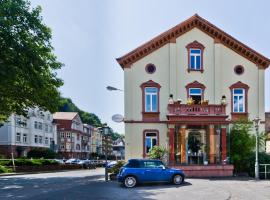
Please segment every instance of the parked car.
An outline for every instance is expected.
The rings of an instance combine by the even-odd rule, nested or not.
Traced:
[[[69,159],[64,163],[67,164],[78,164],[80,161],[80,159]]]
[[[54,161],[58,162],[60,164],[64,164],[65,163],[63,159],[54,159]]]
[[[111,168],[117,164],[117,161],[111,161],[107,163],[107,167],[108,169]]]
[[[119,182],[123,183],[125,187],[130,188],[135,187],[138,183],[151,182],[171,182],[176,185],[181,185],[184,181],[185,176],[182,170],[165,167],[165,165],[159,160],[134,159],[130,159],[120,170],[120,171],[117,177]]]
[[[90,169],[94,169],[95,167],[95,163],[94,165],[92,161],[91,163],[91,161],[87,159],[88,160],[81,160],[77,163],[83,167],[81,168]]]

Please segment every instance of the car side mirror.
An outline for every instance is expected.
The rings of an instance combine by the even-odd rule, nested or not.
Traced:
[[[157,168],[160,168],[164,170],[167,168],[163,165],[162,165]]]

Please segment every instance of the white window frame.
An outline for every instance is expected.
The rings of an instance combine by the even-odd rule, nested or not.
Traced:
[[[244,113],[246,112],[245,103],[246,105],[245,92],[246,92],[244,88],[233,88],[233,95],[232,99],[233,97],[232,101],[233,107],[233,111],[231,112],[238,113]],[[240,109],[240,104],[239,100],[242,95],[243,99],[243,111],[239,111]],[[237,100],[238,101],[237,104],[237,111],[235,111],[234,97],[236,96],[238,97]],[[234,91],[236,90],[242,90],[243,92],[243,94],[235,94]]]
[[[71,133],[66,133],[66,137],[69,138],[71,138]]]
[[[38,139],[39,144],[42,144],[42,136],[39,136]]]
[[[144,88],[145,102],[145,112],[158,112],[159,101],[158,92],[158,88],[156,87],[146,87]],[[157,103],[156,108],[156,110],[153,109],[153,96],[154,96],[156,95],[157,102],[155,103]],[[151,109],[147,110],[147,96],[150,95],[150,108]],[[152,88],[156,89],[156,92],[147,92],[147,88],[148,90],[150,88]]]
[[[27,143],[27,134],[23,134],[23,143]]]
[[[45,137],[45,144],[48,145],[49,143],[48,137]]]
[[[16,135],[16,141],[17,143],[21,143],[21,133],[17,132]]]
[[[34,128],[37,129],[38,129],[38,122],[36,120],[34,123]]]
[[[157,132],[151,131],[147,132],[145,132],[144,138],[145,136],[145,141],[144,139],[145,143],[144,145],[145,147],[145,154],[147,154],[150,152],[147,152],[147,144],[146,146],[147,142],[147,138],[150,138],[151,142],[150,147],[151,145],[151,148],[149,150],[152,148],[153,148],[153,139],[156,139],[156,145],[158,145],[158,136]],[[152,133],[150,134],[154,133],[156,135],[154,136],[147,136],[148,133]]]
[[[38,135],[35,135],[34,138],[34,143],[37,144],[38,142]]]
[[[189,50],[190,56],[189,54],[190,58],[189,57],[190,61],[190,64],[189,69],[196,70],[201,70],[202,68],[202,50],[197,48],[190,48]],[[198,55],[200,58],[200,65],[199,69],[196,69],[197,63],[197,59]],[[194,68],[192,68],[191,59],[192,56],[194,56]],[[194,53],[190,52],[193,50],[198,50],[201,52],[199,53]]]

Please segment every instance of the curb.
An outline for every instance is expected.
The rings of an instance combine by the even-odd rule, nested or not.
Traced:
[[[93,170],[91,169],[72,169],[68,170],[61,170],[45,171],[31,172],[27,172],[11,173],[6,173],[0,174],[0,178],[6,176],[10,176],[23,175],[32,174],[36,174],[51,173],[63,172],[74,171],[89,170]]]

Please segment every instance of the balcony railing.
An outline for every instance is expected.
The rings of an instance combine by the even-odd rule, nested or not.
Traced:
[[[213,105],[215,104],[207,105],[200,105],[194,104],[196,105],[191,105],[175,103],[173,104],[169,104],[168,107],[168,114],[171,115],[226,115],[226,106],[224,105]]]

